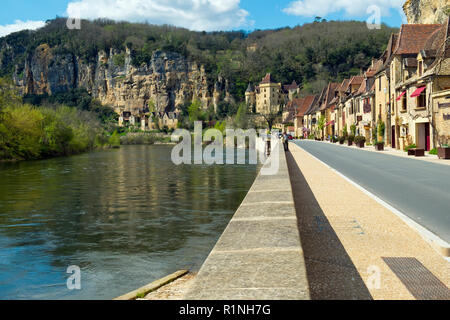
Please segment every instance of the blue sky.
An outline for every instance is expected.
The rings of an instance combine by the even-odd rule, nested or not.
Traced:
[[[369,5],[376,5],[380,10],[381,22],[393,26],[400,26],[404,18],[401,12],[401,6],[405,0],[257,0],[111,0],[3,0],[0,16],[0,35],[4,35],[10,32],[25,28],[38,28],[45,20],[61,16],[78,16],[91,19],[101,17],[106,17],[117,20],[140,21],[146,21],[157,24],[167,23],[184,27],[194,30],[231,30],[242,29],[247,30],[287,27],[313,21],[315,16],[320,16],[329,20],[345,20],[352,19],[366,21],[371,14],[366,12]]]

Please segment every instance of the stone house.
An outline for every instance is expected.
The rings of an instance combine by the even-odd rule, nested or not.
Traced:
[[[295,80],[289,85],[283,85],[283,91],[289,101],[291,101],[295,98],[297,97],[297,96],[300,92],[300,88],[296,82]]]
[[[317,95],[310,95],[306,97],[301,99],[295,99],[297,107],[297,111],[294,122],[295,136],[300,137],[307,138],[310,132],[307,125],[307,118],[306,113],[312,106],[316,101],[318,97]]]
[[[323,88],[321,92],[307,110],[304,115],[304,123],[306,127],[308,134],[317,134],[317,127],[318,117],[320,117],[321,111],[320,113],[320,108],[324,99],[326,91],[327,88]]]
[[[356,113],[356,134],[366,137],[366,142],[371,143],[376,142],[372,140],[373,129],[374,131],[376,126],[375,107],[375,73],[381,64],[381,60],[372,60],[372,63],[368,70],[364,74],[364,78],[360,87],[354,96]]]
[[[324,97],[321,106],[319,110],[320,112],[320,116],[325,118],[324,128],[323,132],[320,132],[320,138],[327,138],[335,135],[335,120],[331,117],[335,118],[334,115],[335,110],[334,105],[332,102],[336,98],[337,94],[336,88],[337,90],[339,83],[329,83],[326,89]]]
[[[429,151],[437,146],[439,136],[447,137],[449,133],[445,131],[445,122],[439,117],[435,117],[435,112],[439,113],[440,101],[442,97],[441,92],[450,88],[450,75],[448,51],[449,22],[442,25],[435,24],[431,25],[403,25],[398,36],[396,49],[390,66],[391,76],[392,107],[390,115],[392,120],[390,128],[391,136],[391,146],[400,149],[412,144]],[[433,101],[434,97],[438,101]]]
[[[375,100],[374,115],[377,126],[380,122],[384,123],[386,128],[390,127],[391,118],[390,113],[391,102],[390,69],[390,65],[393,58],[393,54],[396,49],[398,37],[398,34],[392,34],[390,38],[386,49],[380,58],[381,62],[379,67],[375,73]],[[390,139],[391,133],[386,129],[383,136],[377,136],[377,140],[384,141],[387,146],[391,145]]]

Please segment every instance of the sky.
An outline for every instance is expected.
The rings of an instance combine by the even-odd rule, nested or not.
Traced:
[[[385,23],[390,26],[397,27],[406,22],[402,9],[405,0],[255,0],[38,0],[3,0],[0,15],[0,36],[4,36],[10,33],[25,29],[35,29],[43,26],[46,20],[55,18],[55,16],[91,19],[100,18],[106,18],[136,22],[147,22],[155,24],[170,24],[198,31],[237,30],[274,29],[288,26],[292,27],[314,21],[315,17],[320,17],[329,20],[355,20],[366,21],[371,18],[370,23],[378,22]]]

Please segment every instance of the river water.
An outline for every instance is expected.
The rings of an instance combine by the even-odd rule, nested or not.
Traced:
[[[258,167],[254,165],[187,165],[175,166],[170,159],[171,146],[125,146],[120,149],[97,152],[76,156],[38,161],[0,164],[0,299],[110,299],[128,292],[181,269],[198,270],[242,201],[257,175]],[[69,290],[66,283],[71,274],[67,274],[67,267],[75,265],[81,269],[81,290]]]

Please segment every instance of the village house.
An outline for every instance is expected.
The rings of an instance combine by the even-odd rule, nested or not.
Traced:
[[[391,112],[392,121],[391,130],[391,145],[399,150],[414,143],[419,148],[428,151],[439,146],[447,141],[450,133],[444,114],[445,110],[449,113],[448,102],[450,83],[449,34],[450,27],[448,19],[444,25],[403,25],[400,31],[395,52],[391,65],[391,88],[395,98]]]
[[[140,125],[140,130],[145,131],[160,130],[166,127],[169,130],[175,130],[178,126],[178,122],[180,114],[179,109],[174,112],[149,112],[149,110],[145,110],[138,116],[132,115],[131,111],[124,111],[119,117],[119,127],[132,126],[136,126]]]
[[[296,129],[289,130],[288,131],[289,127],[295,127],[295,118],[297,111],[299,100],[300,99],[295,99],[293,100],[288,102],[282,113],[282,131],[287,132],[294,132],[295,130]]]
[[[340,83],[329,83],[326,89],[325,95],[320,108],[320,117],[319,119],[323,117],[324,121],[324,127],[323,132],[319,132],[321,138],[327,139],[330,137],[335,135],[334,119],[332,119],[332,114],[334,114],[334,108],[331,102],[335,99],[336,95],[336,90]]]
[[[300,92],[300,88],[297,84],[295,80],[289,85],[283,85],[283,91],[289,101],[291,101],[298,96]]]
[[[320,108],[324,99],[326,90],[328,88],[323,88],[323,89],[320,94],[315,101],[311,104],[307,110],[304,115],[304,123],[309,136],[311,134],[317,135],[315,136],[318,137],[317,127],[317,123],[319,119],[321,112],[320,113]]]
[[[294,122],[295,136],[300,137],[307,138],[309,133],[307,126],[306,119],[306,113],[316,101],[318,97],[317,95],[310,95],[304,98],[294,100],[297,107],[296,109],[297,111]]]
[[[360,87],[363,82],[364,78],[363,76],[354,76],[349,80],[345,89],[343,89],[344,95],[344,99],[342,109],[342,113],[346,119],[343,122],[346,127],[349,134],[351,133],[351,128],[354,124],[356,127],[358,123],[358,119],[356,115],[356,99],[355,97]]]
[[[336,103],[336,108],[337,110],[335,116],[335,129],[337,133],[337,135],[342,136],[343,134],[344,128],[346,125],[346,119],[344,109],[346,97],[346,88],[348,87],[349,79],[344,79],[340,85],[336,88],[337,94],[337,98],[335,102],[333,103]]]
[[[372,60],[371,66],[369,68],[364,74],[363,82],[355,95],[356,120],[357,124],[356,133],[358,135],[364,136],[367,143],[376,143],[373,140],[373,133],[376,132],[376,120],[374,108],[375,108],[375,72],[381,65],[381,60]]]

